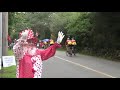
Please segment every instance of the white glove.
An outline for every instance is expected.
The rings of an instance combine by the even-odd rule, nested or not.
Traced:
[[[61,32],[59,30],[58,35],[57,42],[59,45],[62,41],[65,35]]]
[[[28,31],[26,30],[24,31],[23,31],[21,35],[21,39],[22,39],[26,40],[28,35]]]

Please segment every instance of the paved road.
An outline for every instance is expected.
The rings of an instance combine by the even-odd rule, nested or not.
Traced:
[[[66,56],[65,52],[61,51],[57,51],[54,57],[51,58],[46,61],[43,62],[43,69],[42,78],[120,78],[120,62],[112,61],[107,60],[91,56],[83,55],[79,55],[71,57]]]

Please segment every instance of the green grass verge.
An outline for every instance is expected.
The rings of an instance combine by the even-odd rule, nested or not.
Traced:
[[[9,49],[8,50],[8,56],[13,55],[13,51]]]
[[[3,68],[3,71],[1,71],[1,78],[16,78],[16,66],[13,66],[9,67]]]

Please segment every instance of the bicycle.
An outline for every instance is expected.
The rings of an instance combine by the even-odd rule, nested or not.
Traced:
[[[73,46],[66,46],[66,55],[72,57],[73,52],[72,47]]]

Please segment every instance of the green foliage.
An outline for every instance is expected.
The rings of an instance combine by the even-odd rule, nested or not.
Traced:
[[[120,20],[120,13],[118,12],[101,12],[96,14],[98,15],[95,17],[96,21],[97,25],[96,23],[95,29],[96,28],[94,32],[95,32],[96,36],[97,38],[97,36],[101,36],[101,38],[97,39],[96,38],[96,43],[97,43],[99,44],[93,46],[99,46],[97,45],[101,46],[97,48],[101,50],[105,49],[104,50],[104,54],[106,54],[116,58],[120,58],[119,56],[120,52],[118,54],[118,51],[120,51],[120,38],[118,34],[120,34],[120,29],[119,31],[120,27],[120,24],[119,26]],[[101,44],[97,42],[101,42],[103,44]]]
[[[40,39],[49,38],[53,38],[55,40],[57,39],[57,35],[58,31],[64,31],[62,32],[66,35],[62,43],[64,46],[65,41],[68,36],[75,37],[75,38],[77,42],[77,48],[78,52],[83,51],[87,52],[87,51],[95,55],[99,55],[97,56],[103,55],[115,57],[119,58],[120,50],[120,27],[119,22],[120,24],[120,13],[118,12],[29,12],[23,13],[13,12],[9,12],[9,32],[12,38],[18,38],[18,34],[19,32],[27,27],[31,28],[35,31],[33,32],[39,32],[40,34],[39,40]],[[51,36],[52,33],[52,37]],[[114,55],[113,53],[114,51]]]
[[[24,29],[28,26],[26,21],[25,18],[25,14],[23,13],[13,12],[9,12],[8,15],[9,15],[8,22],[9,20],[8,27],[8,32],[12,39],[18,38],[18,35],[20,31]]]
[[[49,18],[51,14],[51,12],[37,12],[33,13],[29,12],[27,13],[26,14],[26,21],[30,24],[27,26],[30,26],[34,31],[35,32],[39,32],[40,36],[39,39],[50,38],[50,34],[49,23],[49,21],[50,23]]]

